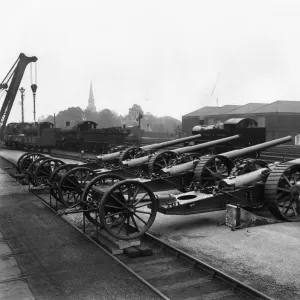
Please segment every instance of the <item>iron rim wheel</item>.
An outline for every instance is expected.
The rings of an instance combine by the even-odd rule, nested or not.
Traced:
[[[93,170],[86,167],[77,167],[67,172],[61,179],[58,185],[58,193],[60,200],[63,204],[68,207],[75,206],[80,203],[82,194],[85,187],[91,179],[95,177],[98,174]]]
[[[108,187],[112,186],[117,182],[125,179],[119,175],[109,174],[103,174],[96,177],[87,184],[82,195],[81,201],[83,205],[86,210],[92,210],[90,211],[85,211],[84,213],[87,219],[92,223],[98,226],[101,226],[99,215],[99,205],[103,195],[99,191],[97,192],[96,188],[103,188],[107,189]]]
[[[269,211],[277,218],[281,220],[294,222],[300,220],[300,164],[294,164],[284,163],[277,166],[272,170],[267,179],[265,186],[265,197],[266,205]]]
[[[57,201],[61,202],[59,197],[58,190],[58,186],[60,181],[65,174],[72,169],[78,166],[77,164],[64,164],[54,170],[49,179],[50,187],[50,192],[51,194]]]
[[[24,174],[29,168],[32,163],[33,162],[37,159],[41,157],[46,157],[42,154],[38,153],[30,153],[22,159],[20,163],[20,172]]]
[[[238,160],[233,162],[234,164],[234,166],[232,170],[231,171],[230,176],[237,176],[241,175],[254,171],[258,170],[262,168],[266,168],[269,166],[268,165],[265,161],[258,159],[241,159],[243,160]]]
[[[27,171],[28,175],[28,178],[30,182],[31,183],[35,186],[37,186],[37,183],[35,179],[35,172],[38,167],[41,163],[50,158],[43,156],[45,157],[40,157],[33,161],[30,165]]]
[[[119,162],[121,165],[123,161],[135,158],[138,153],[142,151],[142,149],[138,147],[130,147],[122,151],[119,157]]]
[[[19,157],[19,158],[16,164],[17,164],[18,170],[20,170],[20,165],[23,159],[33,153],[31,152],[27,152],[23,154]]]
[[[219,181],[229,176],[232,169],[233,165],[232,161],[225,157],[220,155],[214,156],[207,155],[209,156],[202,157],[197,164],[194,171],[194,176],[193,181],[198,184],[199,188],[204,188],[213,186],[217,186]]]
[[[155,219],[157,211],[157,200],[154,194],[148,186],[143,183],[136,180],[127,179],[119,182],[114,185],[104,194],[99,207],[100,222],[107,232],[112,236],[119,239],[128,240],[140,237],[151,227]]]
[[[49,181],[50,177],[54,171],[56,169],[62,165],[66,164],[62,161],[58,159],[49,158],[41,162],[36,169],[34,173],[34,179],[37,186],[42,185],[40,184],[45,184],[49,185]]]
[[[158,174],[163,168],[171,166],[177,156],[175,152],[171,151],[162,151],[155,153],[150,159],[148,163],[148,170],[149,174]]]

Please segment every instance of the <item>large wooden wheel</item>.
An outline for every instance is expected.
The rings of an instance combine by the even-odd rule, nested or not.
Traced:
[[[17,162],[17,167],[20,172],[20,166],[21,162],[23,159],[33,153],[29,152],[25,152],[27,153],[22,154],[19,158]]]
[[[199,188],[205,188],[214,186],[218,186],[219,181],[229,176],[232,169],[233,165],[232,161],[225,157],[220,155],[214,156],[209,155],[201,158],[195,168],[193,181],[197,184]]]
[[[149,159],[148,166],[148,170],[149,174],[159,174],[163,168],[171,166],[177,156],[175,152],[166,150],[162,151],[160,151],[156,153]]]
[[[32,185],[37,186],[37,183],[35,179],[35,172],[39,165],[44,161],[49,159],[50,158],[43,156],[45,157],[40,157],[35,160],[32,162],[27,170],[28,178],[31,184],[34,184]]]
[[[232,170],[231,171],[230,176],[237,176],[241,175],[264,168],[268,167],[268,165],[265,161],[258,159],[244,159],[240,160],[234,161],[234,166]]]
[[[140,237],[151,227],[155,219],[157,211],[157,199],[149,187],[143,183],[137,180],[127,179],[128,180],[121,181],[112,186],[104,195],[100,203],[99,213],[101,226],[102,225],[109,234],[119,239],[123,239],[127,240]]]
[[[63,164],[54,170],[50,176],[49,180],[50,188],[50,192],[53,197],[58,201],[60,201],[59,195],[58,192],[58,186],[60,181],[66,173],[72,169],[73,169],[79,165],[75,164]]]
[[[86,186],[84,190],[82,195],[81,200],[83,206],[86,211],[84,213],[88,220],[92,223],[98,226],[101,226],[100,222],[99,213],[99,205],[102,197],[108,188],[109,188],[117,182],[125,179],[118,175],[107,173],[108,174],[103,174],[96,177],[89,182]]]
[[[67,172],[62,178],[59,183],[58,188],[58,194],[61,202],[62,202],[68,207],[75,206],[80,203],[82,193],[87,183],[88,183],[98,174],[93,170],[86,167],[77,167]]]
[[[25,174],[23,173],[27,172],[31,164],[37,159],[42,157],[46,157],[42,154],[38,153],[27,153],[27,155],[22,158],[19,163],[20,173],[21,173]]]
[[[37,167],[35,171],[34,172],[34,176],[33,176],[36,187],[37,186],[44,184],[49,184],[49,181],[50,177],[54,171],[56,169],[60,166],[66,164],[62,161],[57,159],[50,158],[50,159],[43,160]]]
[[[265,197],[266,205],[269,210],[273,215],[279,219],[287,221],[300,221],[300,164],[283,163],[277,166],[272,170],[267,179],[265,186]]]
[[[130,147],[122,151],[119,157],[119,163],[121,164],[123,161],[135,158],[142,150],[141,148],[137,147]]]

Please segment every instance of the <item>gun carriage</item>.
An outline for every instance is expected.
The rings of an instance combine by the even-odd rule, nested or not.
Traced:
[[[242,157],[291,140],[291,136],[245,148],[238,151],[233,150],[220,155],[206,156],[182,164],[164,168],[162,175],[149,178],[136,178],[125,176],[127,171],[121,170],[102,171],[99,175],[96,171],[85,167],[81,167],[73,169],[73,165],[62,165],[53,171],[49,181],[53,184],[53,178],[58,175],[59,179],[58,189],[52,188],[52,195],[65,204],[68,208],[68,213],[82,211],[92,223],[103,226],[113,235],[119,238],[135,238],[147,230],[153,222],[157,211],[167,214],[190,214],[223,209],[228,201],[223,197],[216,198],[220,203],[212,202],[210,208],[205,207],[206,203],[202,200],[204,191],[207,194],[212,192],[212,188],[217,189],[221,180],[233,174],[237,176],[246,174],[256,170],[269,167],[265,162],[255,159],[241,160]],[[154,192],[171,190],[188,191],[175,197],[167,195],[162,196],[154,195]],[[110,231],[109,224],[112,219],[121,220],[123,224],[121,230],[115,233],[115,225]],[[120,232],[129,224],[137,228],[134,232],[124,234]],[[138,214],[148,214],[151,218],[145,220]],[[204,204],[204,209],[190,209]],[[124,221],[124,213],[130,218]],[[179,200],[185,204],[177,205]],[[209,169],[209,176],[204,176]],[[145,208],[151,211],[144,212]],[[139,196],[143,193],[140,201]],[[203,172],[202,177],[198,175]],[[185,152],[184,147],[181,152]],[[71,169],[67,173],[67,168]]]
[[[157,213],[180,215],[186,215],[226,209],[226,204],[237,204],[244,206],[257,207],[265,204],[269,210],[275,217],[289,221],[294,221],[300,219],[300,208],[298,204],[300,192],[300,160],[284,163],[267,164],[262,161],[254,159],[245,160],[237,159],[254,152],[262,150],[291,140],[291,136],[235,151],[226,152],[219,156],[203,156],[192,170],[190,162],[184,164],[185,168],[173,169],[180,166],[173,166],[172,175],[153,180],[137,179],[122,179],[112,174],[101,174],[89,182],[84,191],[81,198],[82,206],[89,215],[89,220],[104,227],[110,235],[120,239],[130,239],[139,237],[149,229],[154,221]],[[153,194],[157,192],[179,188],[176,179],[189,175],[190,180],[187,192],[175,195],[167,194],[163,195]]]
[[[37,186],[50,184],[51,188],[51,193],[57,200],[62,201],[67,198],[68,199],[67,204],[73,203],[74,197],[78,199],[78,195],[74,191],[74,181],[83,187],[89,181],[91,176],[95,176],[101,173],[110,173],[123,179],[130,178],[135,178],[139,175],[147,176],[149,178],[148,164],[134,164],[133,166],[123,165],[116,166],[112,165],[108,166],[108,168],[98,168],[101,166],[96,163],[91,163],[80,165],[82,166],[65,164],[61,161],[56,159],[51,159],[40,154],[23,154],[17,163],[21,172],[26,173],[31,184]],[[239,138],[239,135],[206,143],[190,147],[184,147],[185,152],[198,150],[204,151],[209,149],[213,146],[222,143],[229,142],[235,139]],[[196,137],[191,137],[175,141],[153,145],[151,148],[153,152],[154,146],[160,148],[167,145],[178,143],[192,139]],[[149,156],[145,156],[145,162],[149,161]],[[85,177],[85,181],[81,179]],[[59,170],[54,170],[59,167]],[[128,163],[131,160],[127,160]]]

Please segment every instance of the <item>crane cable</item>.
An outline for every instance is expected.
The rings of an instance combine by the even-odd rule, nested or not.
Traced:
[[[30,73],[31,85],[36,84],[37,86],[37,62],[35,62],[35,73],[34,71],[35,75],[35,80],[33,84],[33,73],[32,62],[30,65]]]

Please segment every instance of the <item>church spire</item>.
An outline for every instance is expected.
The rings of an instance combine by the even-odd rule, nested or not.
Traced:
[[[93,93],[92,81],[91,80],[90,86],[90,90],[88,102],[88,105],[87,109],[93,112],[97,112],[96,111],[95,101]]]

